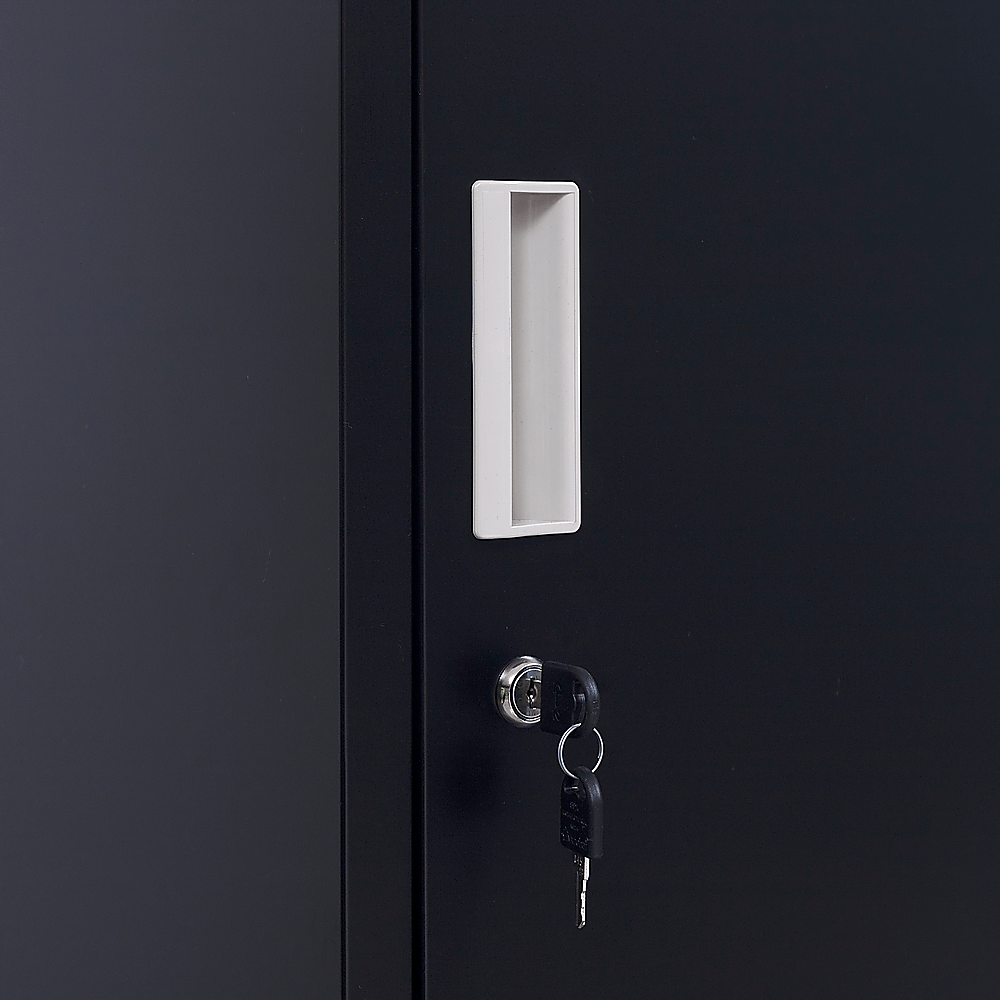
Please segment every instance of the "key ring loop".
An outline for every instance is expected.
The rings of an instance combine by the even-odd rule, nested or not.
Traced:
[[[573,779],[577,778],[566,766],[564,761],[563,752],[566,741],[572,732],[580,727],[583,723],[577,723],[568,728],[562,736],[560,740],[557,752],[558,763],[564,774]],[[604,751],[604,743],[599,731],[595,728],[593,731],[599,742],[599,750],[597,760],[590,772],[595,774],[602,760]]]

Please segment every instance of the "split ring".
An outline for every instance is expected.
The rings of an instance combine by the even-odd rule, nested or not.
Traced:
[[[568,728],[561,738],[559,744],[557,754],[557,759],[560,767],[564,774],[571,778],[576,779],[577,776],[570,771],[566,766],[564,761],[563,752],[566,741],[572,732],[580,727],[583,723],[577,723]],[[599,750],[597,760],[590,772],[595,773],[600,765],[603,757],[604,749],[604,743],[599,731],[595,728],[593,731],[599,742]]]

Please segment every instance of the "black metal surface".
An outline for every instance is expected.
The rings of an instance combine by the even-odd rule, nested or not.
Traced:
[[[410,4],[381,2],[345,4],[343,21],[342,354],[343,376],[342,437],[344,498],[344,620],[345,956],[344,995],[375,1000],[412,996],[414,974],[414,868],[412,861],[415,821],[413,785],[420,773],[413,756],[413,636],[412,397],[411,197]]]
[[[0,994],[7,1000],[89,997],[121,998],[328,997],[339,991],[337,581],[337,4],[298,2],[238,4],[203,2],[6,4],[0,14],[0,378]]]
[[[933,5],[461,4],[430,0],[422,6],[422,268],[426,501],[428,997],[860,997],[985,995],[1000,976],[997,735],[998,431],[1000,208],[995,177],[998,19],[984,4]],[[481,542],[471,535],[470,186],[478,179],[576,180],[581,190],[583,523],[578,534]],[[565,854],[555,841],[555,750],[498,720],[490,700],[497,669],[523,650],[585,666],[601,681],[607,849],[589,884],[588,927],[578,933],[568,916]]]

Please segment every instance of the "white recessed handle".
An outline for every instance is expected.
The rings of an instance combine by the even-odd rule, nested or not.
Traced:
[[[478,539],[575,532],[580,526],[579,258],[579,189],[574,182],[527,182],[479,180],[473,186],[473,388],[474,410],[473,461],[473,530]]]

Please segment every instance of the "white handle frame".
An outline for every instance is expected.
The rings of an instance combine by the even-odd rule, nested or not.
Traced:
[[[473,288],[473,532],[484,539],[576,532],[581,522],[580,417],[579,190],[574,182],[503,181],[479,180],[472,186]]]

